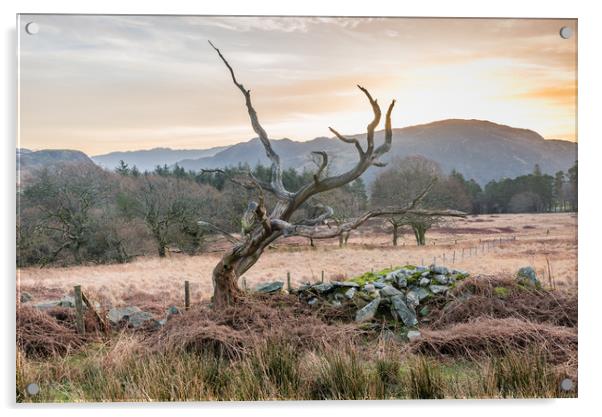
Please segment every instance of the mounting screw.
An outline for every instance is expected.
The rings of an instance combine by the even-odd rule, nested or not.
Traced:
[[[25,31],[30,35],[34,35],[38,33],[39,31],[39,26],[37,23],[33,22],[28,22],[25,27]]]
[[[564,391],[570,391],[573,389],[574,385],[573,381],[569,378],[566,378],[562,380],[560,384],[560,388]]]
[[[39,385],[35,383],[31,383],[26,386],[26,391],[29,395],[33,396],[38,394],[40,390]]]
[[[566,26],[565,26],[561,28],[559,33],[562,39],[569,39],[572,35],[573,31],[570,27]]]

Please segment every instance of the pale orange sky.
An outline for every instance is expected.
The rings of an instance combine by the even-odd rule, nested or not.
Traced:
[[[271,137],[309,140],[319,136],[329,136],[328,125],[348,134],[362,133],[371,115],[369,107],[355,85],[361,83],[382,103],[398,99],[393,118],[394,128],[451,118],[482,119],[536,131],[546,138],[576,140],[576,20],[497,19],[209,17],[22,15],[20,21],[20,147],[35,149],[58,148],[77,149],[93,155],[120,150],[146,149],[155,147],[204,148],[240,142],[254,137],[240,92],[233,85],[227,71],[207,42],[209,38],[222,50],[247,88],[251,89],[258,114]],[[35,20],[41,30],[35,35],[24,34],[24,25]],[[571,26],[575,35],[566,41],[559,36],[561,26]]]

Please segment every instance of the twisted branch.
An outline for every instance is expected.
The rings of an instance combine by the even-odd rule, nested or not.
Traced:
[[[283,184],[282,177],[282,172],[279,155],[273,149],[267,133],[260,123],[256,112],[252,104],[250,91],[245,88],[242,83],[238,82],[233,69],[228,62],[219,49],[215,47],[211,41],[208,41],[211,46],[217,53],[228,69],[231,75],[233,83],[237,86],[244,96],[247,109],[253,129],[258,136],[266,152],[266,154],[272,163],[272,172],[271,185],[275,193],[279,198],[286,199],[291,199],[294,195],[286,190]]]

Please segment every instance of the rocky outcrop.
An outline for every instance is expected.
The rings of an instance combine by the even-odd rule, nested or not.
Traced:
[[[445,297],[448,291],[459,281],[469,276],[467,272],[431,264],[430,267],[409,265],[404,267],[381,271],[380,273],[368,273],[347,281],[322,282],[314,284],[308,283],[290,291],[304,301],[313,306],[326,303],[336,307],[351,303],[358,308],[355,317],[356,322],[366,322],[374,319],[378,316],[401,322],[406,327],[414,327],[419,323],[419,318],[428,315],[429,309],[423,305],[426,301],[434,297]]]

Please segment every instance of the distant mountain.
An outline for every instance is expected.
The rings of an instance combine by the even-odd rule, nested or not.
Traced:
[[[560,170],[566,170],[573,165],[577,157],[577,143],[561,140],[547,140],[532,130],[522,129],[479,120],[451,119],[393,130],[392,150],[384,156],[383,162],[389,162],[392,158],[413,155],[421,155],[438,162],[445,172],[455,169],[468,178],[473,178],[483,185],[492,180],[507,177],[514,177],[532,172],[535,164],[539,164],[542,172],[552,174]],[[280,155],[284,168],[292,167],[298,170],[315,167],[310,159],[310,152],[316,150],[326,150],[331,158],[333,172],[340,172],[352,166],[357,160],[357,152],[352,145],[348,145],[334,138],[320,137],[306,142],[296,142],[289,139],[272,140],[274,150]],[[211,156],[181,160],[177,163],[186,169],[217,168],[245,163],[253,166],[258,163],[265,164],[269,163],[259,140],[255,138],[247,142],[236,144]],[[379,168],[372,167],[363,176],[367,182],[371,182],[379,172]],[[384,131],[379,131],[374,135],[377,145],[384,141]],[[359,139],[365,144],[365,134],[352,136]]]
[[[83,152],[75,150],[47,150],[33,151],[23,148],[18,149],[16,154],[17,160],[17,170],[28,171],[56,165],[68,163],[79,164],[94,164],[92,160]]]
[[[47,150],[33,151],[23,148],[18,148],[16,154],[16,159],[17,177],[22,181],[26,181],[30,176],[32,172],[44,168],[67,164],[85,164],[94,165],[94,163],[84,152],[73,150]]]
[[[162,166],[166,164],[170,166],[183,159],[196,159],[206,157],[210,157],[227,148],[226,146],[221,146],[208,149],[184,150],[165,148],[156,148],[147,150],[143,150],[120,152],[113,152],[106,154],[91,157],[94,162],[103,167],[111,170],[118,166],[121,160],[127,163],[130,167],[135,166],[142,171],[148,170],[152,170],[158,165]]]

